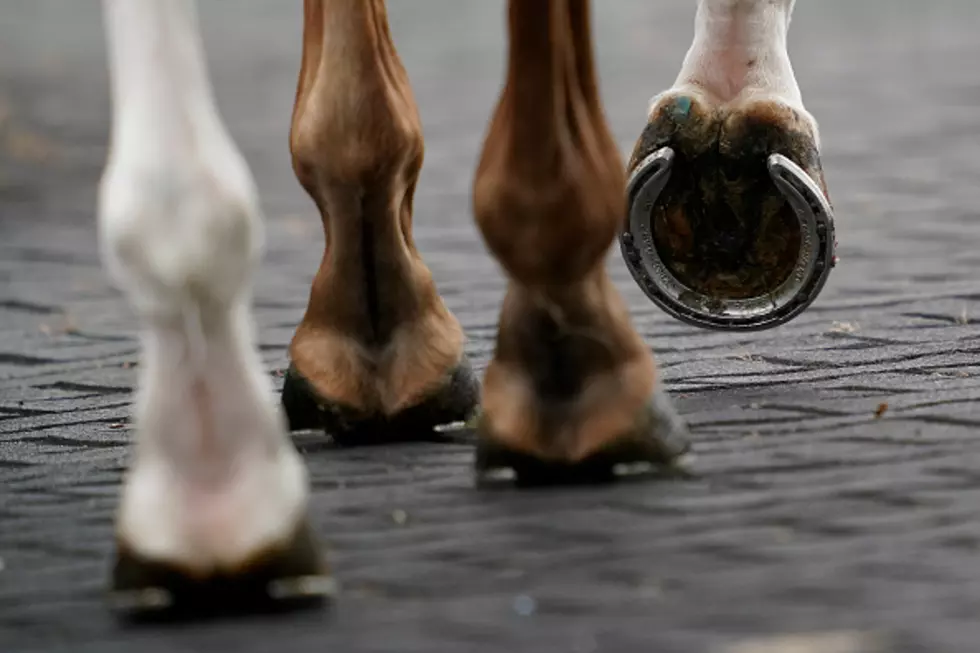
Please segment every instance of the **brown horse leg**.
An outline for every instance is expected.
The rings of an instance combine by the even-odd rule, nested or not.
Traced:
[[[385,440],[419,435],[440,424],[469,418],[478,401],[478,386],[463,354],[464,335],[457,320],[444,305],[428,269],[414,246],[412,235],[412,200],[423,157],[423,133],[408,79],[391,40],[384,0],[305,0],[302,62],[290,136],[294,172],[321,212],[325,239],[325,252],[313,282],[308,307],[290,346],[291,365],[283,391],[283,401],[292,428],[320,427],[356,443],[375,436]]]
[[[509,61],[506,82],[488,132],[473,191],[476,221],[491,251],[511,278],[502,309],[496,351],[484,380],[477,470],[513,469],[521,480],[532,482],[608,475],[615,464],[632,462],[669,463],[686,450],[685,429],[656,382],[654,361],[648,348],[631,325],[627,308],[605,272],[604,257],[624,218],[624,168],[601,109],[593,61],[588,0],[511,0],[509,4]]]

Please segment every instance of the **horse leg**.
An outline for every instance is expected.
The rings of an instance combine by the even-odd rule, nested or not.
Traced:
[[[429,271],[414,245],[412,235],[412,200],[423,157],[423,133],[408,79],[391,39],[383,0],[305,0],[302,61],[290,136],[294,172],[321,212],[326,248],[312,285],[308,307],[290,345],[291,364],[283,390],[283,402],[292,428],[322,427],[344,441],[361,442],[374,436],[385,440],[422,436],[439,424],[467,419],[478,404],[478,386],[463,353],[464,337],[460,325],[441,300]]]
[[[491,251],[510,278],[501,312],[495,353],[484,378],[477,467],[482,474],[509,467],[523,483],[607,477],[617,463],[670,463],[687,449],[685,428],[656,380],[652,354],[630,323],[628,309],[608,277],[604,259],[623,219],[624,168],[601,108],[592,51],[588,0],[509,0],[509,58],[506,81],[488,131],[474,186],[474,208],[477,224]]]
[[[787,50],[787,36],[795,0],[699,0],[693,41],[674,86],[653,98],[647,125],[637,143],[630,164],[630,227],[622,247],[634,277],[653,299],[676,316],[702,326],[728,328],[762,328],[782,323],[799,314],[815,299],[835,261],[832,214],[820,162],[818,124],[804,106]]]
[[[222,610],[246,602],[317,595],[329,591],[329,576],[307,523],[308,483],[305,467],[289,440],[256,350],[251,311],[251,277],[262,252],[262,216],[251,172],[216,111],[200,38],[194,0],[104,0],[113,107],[111,149],[100,187],[98,221],[104,266],[122,289],[139,318],[142,352],[135,415],[135,443],[116,521],[117,557],[111,581],[118,608],[137,611],[160,609]]]

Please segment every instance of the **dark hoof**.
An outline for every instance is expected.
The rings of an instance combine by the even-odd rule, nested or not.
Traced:
[[[481,419],[477,428],[478,437],[475,462],[478,481],[482,484],[491,483],[512,471],[515,484],[521,487],[607,483],[628,476],[663,475],[686,477],[690,475],[681,464],[683,457],[690,451],[687,428],[662,392],[657,392],[639,417],[635,429],[614,442],[579,461],[544,460],[522,451],[516,450],[502,443],[487,430],[485,420]]]
[[[322,429],[341,445],[361,445],[413,441],[426,441],[446,439],[436,430],[438,426],[469,420],[475,413],[479,403],[480,391],[479,382],[465,356],[439,390],[420,403],[392,416],[368,414],[317,396],[311,385],[291,364],[286,372],[282,393],[282,401],[287,417],[290,430]]]
[[[639,141],[630,166],[627,221],[620,238],[621,250],[633,278],[650,299],[673,317],[699,327],[728,330],[760,330],[784,324],[802,313],[818,297],[836,260],[833,212],[824,190],[819,154],[799,114],[786,106],[765,103],[725,116],[683,96],[660,105]]]
[[[238,569],[217,571],[204,575],[196,574],[171,564],[146,559],[134,553],[123,543],[117,544],[117,555],[112,574],[109,602],[111,608],[123,618],[136,621],[147,621],[208,618],[240,614],[276,612],[320,605],[336,593],[336,584],[316,545],[316,540],[309,526],[304,523],[287,546],[264,552]]]

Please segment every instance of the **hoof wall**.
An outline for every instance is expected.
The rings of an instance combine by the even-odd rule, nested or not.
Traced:
[[[122,618],[134,621],[159,621],[208,618],[241,614],[278,612],[321,605],[336,593],[337,585],[323,562],[312,533],[307,526],[299,531],[288,546],[261,554],[237,569],[216,571],[208,574],[195,573],[170,563],[149,560],[133,552],[123,544],[119,544],[108,600],[110,608]]]
[[[691,475],[684,466],[684,460],[690,449],[686,427],[662,393],[657,393],[642,413],[634,430],[582,459],[574,461],[547,460],[513,448],[501,442],[487,430],[485,419],[479,423],[475,463],[478,483],[489,484],[511,480],[520,487],[603,484],[630,477],[661,476],[687,477]]]
[[[319,397],[309,382],[291,364],[286,373],[282,393],[282,401],[288,420],[290,430],[322,429],[341,445],[364,445],[419,441],[439,441],[447,439],[437,427],[469,420],[475,413],[479,403],[479,382],[465,356],[441,388],[420,403],[391,416],[369,414]]]

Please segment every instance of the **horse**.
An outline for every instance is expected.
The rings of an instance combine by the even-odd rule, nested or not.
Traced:
[[[304,464],[288,435],[291,430],[321,428],[342,443],[397,440],[454,423],[475,426],[475,469],[479,478],[508,470],[524,483],[606,478],[618,465],[635,463],[670,469],[691,449],[688,430],[658,381],[653,355],[630,321],[627,307],[608,275],[603,260],[617,239],[633,277],[653,300],[678,318],[709,328],[766,329],[798,315],[814,299],[834,262],[833,218],[820,165],[818,123],[804,106],[786,46],[795,0],[697,0],[693,40],[673,87],[653,97],[646,125],[627,164],[622,160],[603,113],[594,61],[589,0],[507,0],[507,73],[487,130],[472,189],[473,216],[488,249],[508,277],[493,356],[481,381],[464,355],[464,331],[443,300],[412,238],[413,197],[423,161],[424,142],[418,110],[389,28],[384,0],[304,0],[302,53],[289,135],[293,171],[320,212],[325,239],[304,315],[294,332],[279,405],[257,354],[250,288],[262,255],[264,220],[253,176],[215,105],[194,0],[103,0],[113,110],[110,149],[98,192],[98,229],[103,265],[139,318],[142,351],[134,420],[136,435],[115,522],[116,549],[110,589],[115,606],[126,613],[247,603],[322,600],[337,589],[307,517],[309,485]]]

